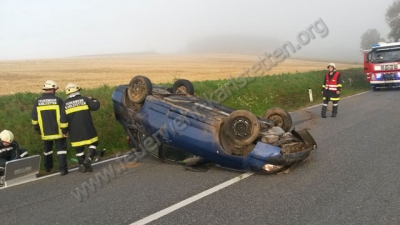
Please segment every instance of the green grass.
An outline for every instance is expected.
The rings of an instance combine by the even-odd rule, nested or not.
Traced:
[[[228,98],[220,103],[238,109],[247,109],[259,116],[263,115],[268,108],[275,107],[281,107],[289,111],[297,109],[322,102],[321,87],[324,77],[325,71],[313,71],[313,72],[290,74],[283,74],[256,78],[252,81],[248,81],[245,86],[236,90],[232,84],[227,87],[232,91],[226,95]],[[2,108],[0,112],[0,130],[9,129],[14,133],[15,139],[19,142],[20,146],[27,149],[30,155],[38,154],[43,155],[43,151],[42,142],[40,136],[34,132],[30,117],[31,111],[35,100],[39,95],[35,93],[18,93],[13,95],[1,96],[0,101]],[[81,91],[82,95],[95,97],[99,99],[101,107],[98,111],[92,112],[93,120],[99,135],[99,149],[106,149],[106,155],[112,156],[119,152],[126,151],[128,148],[123,129],[114,117],[111,96],[115,87],[104,86],[94,89],[90,89]],[[350,69],[342,71],[342,78],[345,82],[343,86],[341,97],[350,95],[368,90],[371,86],[366,81],[362,69]],[[230,80],[216,80],[214,81],[205,81],[193,82],[196,91],[195,94],[202,97],[207,96],[208,99],[214,91],[212,100],[218,101],[217,93],[221,93],[221,89],[217,90],[219,88],[223,88]],[[75,152],[68,143],[68,162],[69,166],[74,165]],[[308,93],[308,87],[312,87],[314,102],[310,103]],[[57,95],[66,100],[65,92],[58,92]],[[54,162],[56,171],[57,165],[56,154]],[[353,79],[350,87],[349,78]],[[127,79],[126,83],[130,83]]]
[[[227,85],[232,91],[232,96],[220,103],[238,109],[246,109],[251,111],[258,116],[263,115],[268,108],[275,107],[280,107],[289,110],[294,110],[322,102],[321,88],[324,77],[325,71],[312,71],[312,72],[289,74],[283,74],[256,78],[252,81],[248,82],[246,86],[236,91],[232,84]],[[370,89],[370,85],[366,80],[361,68],[340,71],[344,82],[341,97],[346,96],[365,91]],[[196,91],[195,95],[209,97],[217,89],[227,84],[230,80],[218,80],[216,81],[209,81],[193,82]],[[308,87],[312,88],[314,102],[310,103],[309,100]],[[218,100],[214,95],[213,100]],[[351,87],[349,80],[352,79]]]

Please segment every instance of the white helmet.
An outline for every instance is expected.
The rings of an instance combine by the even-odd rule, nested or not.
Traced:
[[[334,63],[329,63],[327,67],[328,69],[330,65],[331,66],[335,69],[336,69],[336,67]]]
[[[58,87],[57,83],[52,80],[48,80],[43,84],[43,88],[41,89],[46,90],[50,90],[52,89],[57,90],[58,88]]]
[[[76,92],[80,90],[83,90],[79,87],[77,87],[79,86],[73,83],[68,83],[65,89],[67,95],[68,95],[72,93]]]
[[[0,134],[0,138],[2,141],[9,142],[9,143],[13,142],[14,138],[14,136],[12,132],[8,130],[3,130]]]

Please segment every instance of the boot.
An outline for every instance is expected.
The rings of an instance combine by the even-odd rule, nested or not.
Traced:
[[[86,169],[84,165],[83,166],[84,162],[84,158],[85,160],[84,156],[79,156],[77,157],[79,165],[78,170],[78,171],[83,173],[86,172]]]
[[[67,151],[65,150],[61,150],[63,151],[57,152],[57,156],[59,165],[58,169],[60,173],[62,176],[67,174],[68,172],[67,161],[66,152],[65,154],[62,152],[66,151],[65,152]],[[61,152],[63,153],[60,153]]]
[[[333,106],[332,113],[331,117],[336,117],[338,108],[338,106]]]
[[[51,152],[50,154],[50,150],[49,152],[45,152],[44,155],[44,165],[45,171],[49,173],[52,170],[53,166],[53,156]]]
[[[93,170],[91,166],[91,161],[94,156],[96,152],[96,149],[92,148],[90,148],[89,147],[88,152],[84,161],[83,164],[86,170],[86,172],[92,172]]]
[[[86,172],[92,172],[93,170],[91,166],[91,164],[87,164],[83,163],[85,164],[80,164],[78,168],[78,171],[83,173]]]
[[[327,118],[326,115],[327,106],[323,106],[321,112],[321,117],[323,118]]]
[[[78,170],[78,171],[83,173],[86,172],[86,169],[84,165],[82,164],[83,165],[79,165]]]
[[[66,171],[61,171],[60,174],[62,176],[66,176],[64,175],[68,174],[68,170],[64,170]]]

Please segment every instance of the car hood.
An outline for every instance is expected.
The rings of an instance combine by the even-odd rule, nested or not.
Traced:
[[[307,130],[304,129],[299,131],[292,130],[291,133],[305,144],[306,148],[304,150],[297,152],[283,155],[281,152],[281,148],[279,147],[262,142],[259,141],[254,148],[249,154],[249,157],[264,161],[274,160],[278,159],[282,159],[286,161],[290,158],[296,159],[297,158],[303,158],[303,156],[309,154],[310,151],[316,149],[317,145],[315,141],[311,135]]]
[[[267,161],[269,157],[281,155],[280,150],[282,149],[279,147],[275,146],[261,142],[258,142],[254,148],[249,154],[248,156],[252,158],[258,159],[263,161]]]

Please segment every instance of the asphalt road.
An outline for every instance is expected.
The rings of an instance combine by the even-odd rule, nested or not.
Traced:
[[[296,129],[308,128],[318,144],[318,149],[309,160],[287,174],[273,175],[253,175],[169,213],[148,224],[346,224],[400,224],[400,175],[398,171],[400,162],[400,91],[390,90],[388,91],[369,92],[340,101],[338,118],[320,118],[320,106],[291,113]],[[243,173],[212,167],[206,172],[196,172],[188,171],[178,165],[163,163],[148,157],[138,163],[125,163],[126,171],[108,183],[104,182],[93,192],[88,189],[88,195],[79,201],[72,194],[98,172],[113,166],[115,170],[123,168],[119,162],[112,161],[94,167],[95,172],[82,174],[74,171],[63,177],[57,175],[37,181],[0,190],[0,224],[131,224],[238,176]]]

